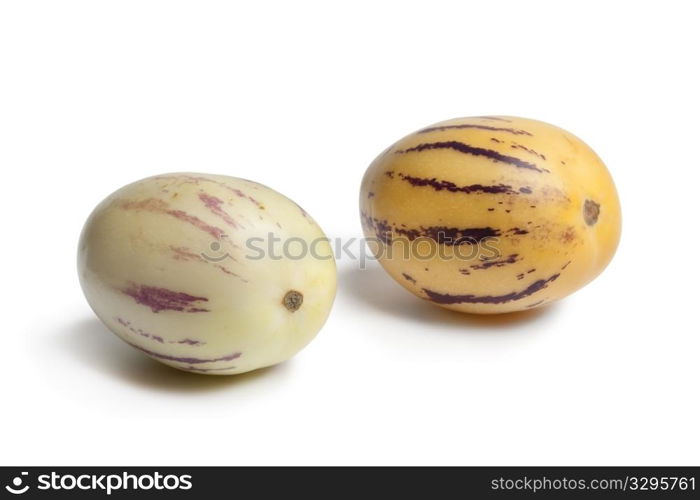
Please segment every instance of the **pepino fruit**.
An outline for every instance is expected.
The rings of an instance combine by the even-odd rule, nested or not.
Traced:
[[[336,269],[330,246],[322,231],[310,216],[291,200],[263,185],[243,179],[213,175],[178,173],[147,178],[122,188],[105,199],[92,213],[86,223],[80,239],[78,261],[80,282],[90,306],[106,326],[128,344],[161,362],[181,370],[216,375],[241,373],[279,363],[290,358],[314,338],[328,316],[336,291]],[[272,239],[293,243],[284,247],[288,252],[269,253],[266,243]]]
[[[453,119],[424,128],[398,141],[376,158],[365,174],[361,185],[360,206],[364,233],[384,269],[400,284],[419,297],[446,308],[469,313],[490,314],[532,309],[567,296],[595,278],[611,260],[618,244],[621,224],[620,206],[612,178],[599,157],[581,140],[564,130],[540,121],[506,116]]]

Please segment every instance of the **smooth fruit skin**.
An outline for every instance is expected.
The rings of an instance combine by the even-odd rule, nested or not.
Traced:
[[[613,181],[606,167],[590,147],[569,132],[541,121],[507,116],[448,119],[402,138],[377,157],[365,173],[361,186],[360,206],[363,229],[385,270],[400,284],[419,297],[446,308],[469,313],[490,314],[532,309],[567,296],[595,278],[612,259],[619,241],[621,226],[620,205]]]
[[[182,370],[215,375],[236,374],[276,364],[289,359],[315,337],[329,314],[336,290],[336,269],[330,245],[318,225],[295,203],[277,192],[260,184],[239,178],[193,173],[173,173],[147,178],[121,188],[97,206],[85,224],[79,243],[78,267],[81,286],[91,307],[106,326],[128,344],[161,362]],[[267,251],[270,233],[279,239],[273,255]],[[284,256],[281,245],[292,238],[297,238]],[[302,255],[302,241],[315,250]]]

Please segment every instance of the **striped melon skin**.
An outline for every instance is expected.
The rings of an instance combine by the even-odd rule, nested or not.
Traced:
[[[161,362],[182,370],[213,375],[237,374],[276,364],[290,358],[314,338],[328,316],[336,291],[336,269],[330,245],[314,220],[296,204],[276,191],[254,182],[231,177],[193,173],[174,173],[147,178],[126,186],[106,198],[92,213],[84,226],[79,245],[78,265],[80,282],[90,306],[107,327],[130,345]],[[272,258],[257,249],[266,249],[269,232],[283,242],[296,237],[297,244],[289,246],[289,256],[300,256],[301,241],[314,245],[315,252],[296,258]],[[274,256],[281,256],[282,251],[279,245]]]
[[[592,149],[569,132],[541,121],[507,116],[490,116],[448,120],[422,129],[401,139],[377,157],[365,173],[361,186],[360,207],[363,229],[385,270],[400,284],[419,297],[446,308],[469,313],[490,314],[532,309],[569,295],[596,277],[611,260],[619,241],[621,225],[620,205],[613,181],[606,167]]]

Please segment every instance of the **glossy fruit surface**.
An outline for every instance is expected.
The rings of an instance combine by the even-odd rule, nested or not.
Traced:
[[[612,259],[619,241],[621,224],[620,206],[613,181],[606,167],[590,147],[569,132],[544,122],[508,116],[491,116],[453,119],[424,128],[401,139],[377,157],[365,173],[361,186],[360,207],[363,229],[385,270],[399,283],[417,296],[447,308],[470,313],[501,313],[534,308],[569,295],[596,277]]]
[[[91,214],[83,230],[79,246],[78,264],[80,281],[89,304],[105,325],[127,343],[157,360],[179,369],[206,374],[236,374],[279,363],[291,357],[312,340],[328,316],[336,290],[336,269],[330,246],[319,226],[297,204],[275,191],[255,182],[231,177],[191,173],[176,173],[147,178],[123,187],[105,199]],[[285,253],[279,248],[273,256],[267,249],[272,236],[281,242],[291,241],[313,247],[313,252],[296,250]]]

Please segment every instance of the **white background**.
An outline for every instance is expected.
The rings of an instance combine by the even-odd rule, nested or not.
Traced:
[[[0,3],[0,148],[2,240],[2,328],[0,334],[0,464],[153,464],[700,464],[698,428],[698,198],[700,193],[698,31],[693,2],[382,2],[28,1]],[[165,368],[122,343],[98,323],[81,294],[75,267],[76,242],[85,217],[102,198],[125,183],[156,173],[187,170],[252,178],[281,191],[304,206],[330,236],[360,236],[357,202],[360,179],[368,163],[391,142],[414,130],[445,118],[483,114],[510,114],[550,121],[584,138],[607,163],[618,185],[624,213],[623,241],[612,264],[595,282],[562,302],[522,317],[472,317],[444,311],[407,294],[375,265],[361,273],[349,258],[339,262],[340,287],[331,318],[313,343],[291,361],[276,368],[232,378],[196,376]]]

